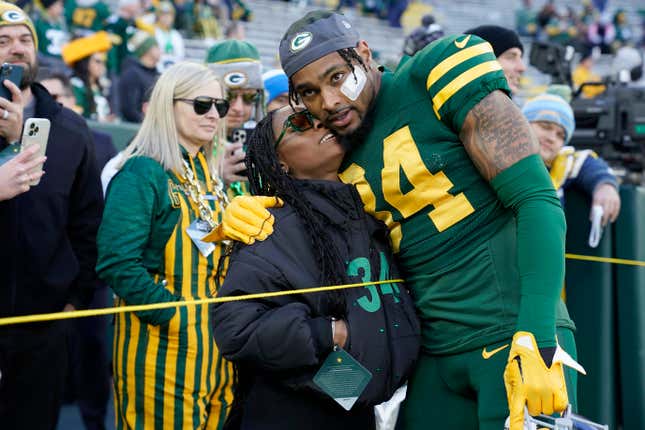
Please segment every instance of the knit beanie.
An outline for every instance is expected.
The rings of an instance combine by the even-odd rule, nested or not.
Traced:
[[[103,31],[99,31],[89,36],[75,39],[63,46],[61,54],[63,60],[67,65],[71,65],[97,52],[106,52],[112,47],[110,38],[107,32]]]
[[[522,110],[522,112],[529,122],[545,121],[554,123],[559,125],[565,130],[565,144],[567,144],[570,140],[575,128],[575,121],[572,109],[568,103],[560,96],[552,94],[542,94],[526,102]]]
[[[268,104],[281,94],[288,93],[289,91],[289,83],[288,79],[286,75],[282,70],[278,69],[273,69],[263,74],[264,87],[267,93],[266,103]]]
[[[7,2],[0,1],[0,26],[24,25],[31,31],[36,50],[38,46],[38,38],[32,21],[22,9],[15,5]]]
[[[248,42],[232,39],[228,39],[213,46],[208,50],[206,58],[206,63],[232,63],[230,62],[260,61],[260,55],[258,49],[252,44]]]
[[[138,58],[140,58],[148,52],[150,48],[157,45],[156,37],[145,31],[137,31],[128,41],[128,50]]]
[[[40,0],[40,3],[44,9],[48,9],[50,7],[58,1],[63,1],[61,0]]]
[[[290,77],[304,67],[328,54],[341,49],[356,47],[360,39],[358,31],[342,14],[323,10],[317,10],[308,13],[289,27],[280,42],[279,53],[281,64],[286,74]]]
[[[516,47],[520,49],[522,53],[525,51],[516,31],[493,25],[484,25],[465,31],[464,33],[478,36],[489,43],[490,43],[494,51],[495,56],[498,57],[511,48]]]
[[[207,53],[206,60],[208,66],[223,82],[228,89],[263,89],[262,70],[259,52],[255,46],[249,42],[230,39],[219,43],[210,48]]]

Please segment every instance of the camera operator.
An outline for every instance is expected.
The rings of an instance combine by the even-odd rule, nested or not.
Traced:
[[[592,198],[592,207],[599,206],[603,208],[602,225],[615,221],[619,214],[621,205],[616,178],[605,161],[597,156],[595,152],[588,150],[577,151],[571,146],[563,146],[570,141],[575,128],[575,122],[572,109],[568,103],[559,96],[551,94],[543,94],[528,101],[524,106],[522,110],[538,140],[540,145],[540,154],[548,169],[561,201],[564,205],[564,194],[567,188],[574,186],[579,188]]]
[[[229,39],[215,45],[208,50],[206,61],[210,69],[221,79],[226,88],[230,108],[226,118],[227,141],[224,147],[224,155],[218,154],[220,164],[221,174],[230,197],[247,193],[244,159],[245,155],[244,146],[246,139],[255,125],[264,115],[263,86],[260,57],[257,48],[249,42]]]

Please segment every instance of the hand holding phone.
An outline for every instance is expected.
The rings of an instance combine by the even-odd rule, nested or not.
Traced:
[[[39,178],[45,173],[40,168],[45,161],[45,157],[41,157],[36,154],[36,146],[32,147],[20,153],[0,166],[0,201],[10,199],[29,190],[31,179]],[[36,170],[36,174],[29,175],[24,171],[32,171]]]
[[[4,137],[8,142],[13,143],[19,140],[23,126],[23,107],[22,94],[19,88],[23,71],[22,67],[14,65],[5,62],[0,68],[0,136]]]
[[[4,81],[8,80],[15,84],[19,88],[23,73],[23,68],[20,66],[14,65],[7,63],[3,63],[0,67],[0,96],[10,101],[13,101],[12,94],[10,90],[5,86]]]
[[[39,148],[37,152],[38,156],[44,156],[46,151],[50,128],[50,121],[45,118],[29,118],[25,123],[22,137],[21,148],[21,152],[36,144]],[[40,171],[43,165],[39,165],[30,171],[29,174],[34,174]],[[32,186],[38,185],[41,176],[39,176],[29,184]]]
[[[231,156],[235,157],[239,164],[240,169],[234,173],[239,177],[247,178],[247,171],[244,162],[244,158],[246,154],[246,143],[254,129],[252,128],[239,128],[232,131],[232,142],[235,144],[241,144],[242,147],[233,152]]]

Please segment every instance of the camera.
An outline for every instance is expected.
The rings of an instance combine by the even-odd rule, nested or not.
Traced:
[[[617,175],[622,177],[624,182],[635,184],[645,184],[645,87],[630,86],[626,84],[609,81],[602,83],[607,87],[604,93],[592,99],[586,99],[579,97],[574,97],[571,103],[576,123],[576,127],[571,140],[571,145],[579,149],[592,149],[607,161],[614,170]],[[581,89],[585,86],[590,84],[582,84]]]
[[[573,111],[576,125],[570,144],[577,149],[592,149],[607,161],[617,175],[626,183],[637,184],[645,184],[645,87],[640,87],[619,81],[615,78],[610,78],[601,83],[585,83],[576,91],[570,103]],[[550,75],[554,83],[571,85],[571,62],[575,51],[572,47],[536,41],[531,48],[530,64],[542,72]],[[587,86],[597,86],[602,84],[606,89],[602,94],[590,99],[581,97],[582,89]]]
[[[552,43],[534,41],[531,47],[529,60],[530,64],[542,72],[552,76],[554,84],[566,84],[572,87],[571,72],[571,64],[575,51],[572,46],[564,46]]]

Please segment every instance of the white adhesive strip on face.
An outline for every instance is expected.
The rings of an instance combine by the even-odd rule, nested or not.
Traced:
[[[367,79],[366,75],[361,66],[354,66],[354,73],[347,76],[340,89],[343,94],[352,101],[355,101],[361,93],[365,86]]]

